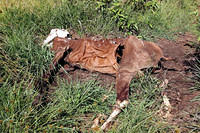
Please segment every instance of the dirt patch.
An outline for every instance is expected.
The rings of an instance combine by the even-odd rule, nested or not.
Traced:
[[[68,81],[70,82],[73,81],[79,81],[83,82],[94,79],[94,78],[98,80],[102,86],[107,88],[108,87],[113,84],[114,84],[115,80],[115,77],[113,76],[100,73],[97,72],[93,73],[86,70],[77,68],[78,69],[76,69],[73,71],[71,71],[66,74],[66,72],[62,70],[59,73],[60,76],[64,78]]]
[[[191,62],[195,62],[195,48],[190,44],[195,41],[195,37],[189,34],[183,34],[185,35],[180,35],[176,41],[171,41],[164,39],[162,39],[157,42],[158,44],[163,50],[166,57],[171,57],[175,59],[174,61],[167,61],[163,63],[163,65],[165,69],[160,71],[159,73],[155,75],[157,77],[162,80],[168,79],[168,85],[166,89],[164,90],[163,94],[164,94],[169,98],[172,109],[170,113],[172,114],[172,117],[167,119],[169,123],[170,122],[178,127],[180,127],[183,132],[187,132],[189,129],[189,125],[194,121],[193,117],[193,113],[197,111],[200,107],[200,103],[198,102],[192,102],[191,100],[195,97],[199,95],[200,95],[200,92],[194,91],[193,92],[189,89],[195,85],[194,80],[192,80],[193,77],[192,66]]]

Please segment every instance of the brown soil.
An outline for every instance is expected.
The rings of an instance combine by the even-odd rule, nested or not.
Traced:
[[[108,87],[114,83],[115,81],[115,77],[110,75],[102,74],[97,72],[95,73],[90,72],[86,70],[83,70],[78,68],[73,71],[71,71],[67,74],[64,72],[62,71],[58,74],[62,77],[68,80],[69,82],[74,81],[80,81],[82,82],[94,79],[97,79],[100,83],[103,86],[107,88]]]
[[[170,113],[172,114],[171,118],[166,119],[171,123],[178,127],[183,131],[181,132],[188,132],[190,127],[191,128],[195,128],[191,126],[199,123],[200,121],[195,119],[194,117],[194,113],[198,114],[197,111],[200,111],[200,103],[198,102],[192,102],[191,100],[195,97],[199,95],[200,95],[200,92],[195,91],[191,92],[191,87],[194,87],[195,83],[192,79],[194,77],[193,74],[192,68],[195,64],[195,48],[193,48],[192,44],[195,40],[195,37],[189,34],[185,34],[183,35],[179,35],[178,39],[175,41],[170,41],[165,39],[161,39],[157,42],[163,50],[166,57],[171,57],[175,59],[175,61],[167,61],[163,64],[164,68],[168,68],[155,75],[160,79],[163,80],[167,79],[168,81],[168,85],[165,90],[164,89],[163,95],[165,94],[169,99],[172,109]],[[199,131],[200,131],[199,127],[195,129]]]

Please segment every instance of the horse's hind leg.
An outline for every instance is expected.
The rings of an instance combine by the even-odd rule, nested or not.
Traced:
[[[101,127],[102,130],[104,130],[108,127],[109,123],[113,121],[121,111],[121,110],[127,106],[129,102],[128,101],[129,90],[129,86],[133,76],[132,75],[131,73],[127,72],[119,72],[116,77],[116,84],[117,98],[115,106],[111,114],[106,121]]]

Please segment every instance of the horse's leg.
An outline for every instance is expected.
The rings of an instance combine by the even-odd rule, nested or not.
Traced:
[[[126,72],[119,72],[116,76],[116,83],[115,87],[116,85],[117,97],[116,104],[111,114],[106,121],[101,127],[102,130],[105,130],[108,126],[110,122],[114,120],[121,111],[121,110],[127,106],[129,102],[128,100],[129,90],[129,86],[133,76],[132,73]]]

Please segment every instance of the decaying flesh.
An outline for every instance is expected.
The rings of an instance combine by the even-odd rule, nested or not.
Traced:
[[[77,67],[86,69],[92,72],[97,72],[109,74],[116,76],[116,82],[115,86],[117,94],[116,104],[111,114],[105,122],[101,127],[102,130],[105,130],[110,122],[114,120],[114,119],[121,111],[124,108],[128,105],[129,86],[132,79],[135,76],[139,73],[141,69],[152,67],[157,65],[161,58],[164,58],[162,50],[153,42],[143,41],[134,36],[129,36],[128,38],[122,39],[106,39],[98,40],[84,39],[72,40],[58,37],[53,40],[53,46],[51,50],[55,52],[55,56],[53,60],[54,66],[60,64],[63,66],[67,65],[69,67]],[[51,67],[53,70],[55,67]]]

